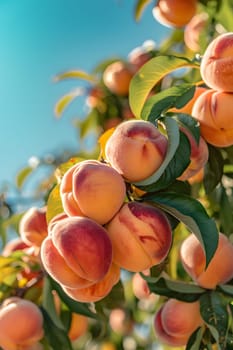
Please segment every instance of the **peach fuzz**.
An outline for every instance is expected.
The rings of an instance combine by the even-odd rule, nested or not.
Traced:
[[[166,137],[151,123],[147,121],[133,119],[131,120],[125,121],[118,125],[107,141],[105,148],[106,159],[116,171],[120,174],[127,180],[131,182],[137,182],[145,179],[154,173],[161,165],[166,155],[168,142]]]
[[[31,246],[40,247],[41,244],[43,240],[47,235],[48,234],[47,230],[46,211],[46,207],[40,208],[33,207],[29,209],[28,209],[23,216],[20,221],[19,226],[19,232],[22,239],[26,244]]]
[[[61,285],[63,289],[66,293],[69,296],[73,299],[79,302],[95,302],[100,300],[106,297],[111,291],[115,284],[119,281],[120,277],[120,269],[116,264],[112,263],[106,275],[99,281],[85,288],[69,288],[62,285]]]
[[[204,252],[202,247],[200,243],[194,234],[190,234],[183,242],[180,249],[180,258],[183,266],[185,270],[197,284],[204,288],[211,289],[215,289],[218,284],[223,284],[227,282],[233,278],[233,268],[232,264],[233,254],[233,245],[229,240],[224,234],[220,233],[219,236],[219,241],[217,249],[206,270],[205,267],[206,261]]]
[[[113,249],[113,261],[121,267],[132,272],[140,272],[162,262],[167,256],[171,246],[172,240],[172,232],[169,221],[166,216],[162,211],[155,207],[145,203],[134,202],[130,202],[125,204],[110,222],[106,226],[107,231],[112,243]]]
[[[204,29],[207,24],[209,16],[207,12],[200,12],[202,13],[198,13],[192,17],[188,24],[185,26],[184,31],[184,41],[186,46],[191,50],[195,52],[201,51],[200,50],[200,46],[199,41],[200,43],[200,37],[201,33]]]
[[[87,317],[83,315],[75,313],[72,313],[71,320],[71,322],[68,334],[69,339],[72,341],[76,340],[86,333],[88,330],[89,323]]]
[[[191,19],[195,15],[197,8],[197,0],[188,0],[190,1],[184,0],[158,0],[152,11],[152,13],[155,19],[156,20],[163,25],[171,27],[175,27],[179,28],[185,26]]]
[[[200,67],[200,71],[202,78],[206,85],[213,89],[228,92],[233,92],[233,72],[232,68],[233,62],[233,32],[229,32],[218,35],[213,41],[211,41],[203,54]]]
[[[90,218],[101,224],[105,224],[113,217],[123,204],[126,194],[126,188],[125,183],[121,175],[117,171],[106,164],[96,160],[86,160],[72,166],[65,174],[61,180],[60,191],[63,207],[66,214],[70,216],[85,216]]]
[[[13,297],[11,298],[5,299],[0,309],[0,346],[5,350],[10,350],[27,349],[31,346],[37,343],[43,336],[43,318],[42,314],[37,305],[30,301],[25,299],[21,299],[17,297]],[[18,320],[16,327],[14,325],[17,320]]]
[[[233,93],[228,93],[214,90],[210,89],[199,96],[195,102],[192,111],[192,115],[200,124],[200,129],[201,135],[207,143],[217,147],[227,147],[233,145],[233,131],[232,120],[233,120],[231,112],[233,109]]]
[[[72,288],[80,288],[97,282],[103,278],[107,273],[112,263],[112,245],[105,228],[89,218],[83,217],[69,217],[57,222],[53,227],[50,233],[50,236],[45,239],[41,247],[41,257],[42,263],[46,271],[60,283]]]
[[[122,61],[116,61],[107,66],[103,73],[103,81],[105,85],[111,92],[121,96],[126,96],[128,95],[130,82],[133,76],[133,70],[132,70],[130,65]]]
[[[163,343],[173,347],[186,345],[190,336],[197,328],[203,324],[203,321],[200,314],[200,306],[198,301],[189,303],[181,301],[174,299],[168,299],[160,308],[156,313],[154,319],[154,328],[157,339]]]

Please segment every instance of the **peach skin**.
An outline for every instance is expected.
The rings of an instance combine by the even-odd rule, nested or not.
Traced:
[[[185,44],[188,48],[194,52],[199,52],[200,50],[200,39],[201,33],[207,24],[209,16],[207,12],[202,12],[195,15],[194,15],[185,27],[184,30],[184,40]]]
[[[117,171],[106,164],[96,160],[86,160],[72,166],[64,175],[61,181],[60,190],[63,207],[66,214],[72,216],[86,216],[96,221],[100,224],[105,224],[113,217],[123,204],[126,194],[126,188],[125,183],[121,175]]]
[[[232,116],[231,112],[233,109],[233,94],[210,89],[198,97],[193,106],[192,115],[195,119],[199,121],[200,125],[200,129],[201,135],[207,143],[217,147],[227,147],[233,145],[233,135]]]
[[[133,119],[131,120],[125,121],[118,125],[106,143],[105,149],[106,159],[111,165],[115,169],[128,181],[133,182],[144,180],[155,172],[161,165],[166,155],[168,142],[166,137],[151,123],[147,121]]]
[[[85,316],[80,314],[74,313],[72,313],[71,320],[70,328],[68,334],[68,336],[72,342],[76,340],[86,333],[88,330],[88,318]]]
[[[200,72],[203,80],[207,86],[213,89],[228,92],[233,92],[233,72],[232,68],[233,62],[233,32],[229,32],[218,35],[213,41],[212,40],[206,49],[202,57],[200,68]]]
[[[194,234],[190,234],[183,242],[181,246],[180,253],[180,258],[183,266],[185,270],[197,284],[204,288],[211,289],[215,289],[218,284],[223,284],[227,282],[233,278],[233,267],[232,263],[233,255],[233,245],[229,240],[224,234],[220,233],[219,236],[219,241],[217,249],[206,270],[205,267],[206,262],[204,252],[202,247],[200,243]]]
[[[110,222],[106,226],[113,248],[113,261],[121,267],[132,272],[140,272],[162,262],[167,256],[171,246],[172,238],[172,231],[168,220],[165,214],[160,210],[148,204],[136,202],[130,202],[125,204]]]
[[[133,74],[133,72],[130,65],[127,64],[122,61],[116,61],[107,66],[103,73],[103,81],[105,85],[111,92],[121,96],[126,96],[128,95],[130,82],[132,78]]]

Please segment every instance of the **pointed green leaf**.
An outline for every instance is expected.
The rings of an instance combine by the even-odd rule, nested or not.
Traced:
[[[180,221],[186,225],[189,230],[195,234],[197,238],[200,242],[205,252],[206,258],[206,267],[207,267],[213,256],[217,248],[219,235],[217,227],[215,221],[211,218],[210,218],[202,204],[197,200],[189,196],[183,194],[179,194],[174,192],[160,192],[162,193],[148,194],[143,197],[145,201],[153,203],[162,209],[175,217]]]
[[[224,293],[228,295],[233,297],[233,285],[227,284],[221,284],[217,286],[217,290],[219,290]]]
[[[61,117],[61,116],[64,111],[74,100],[76,98],[84,94],[84,89],[78,88],[73,91],[61,97],[55,105],[54,110],[55,115],[57,118]]]
[[[203,327],[199,327],[190,337],[186,346],[185,350],[200,350],[201,348],[202,340],[204,333],[204,329]]]
[[[94,83],[96,82],[96,77],[93,75],[92,75],[80,70],[70,70],[72,71],[67,71],[59,74],[54,77],[54,81],[57,82],[66,79],[80,79],[88,81]]]
[[[181,57],[161,55],[153,58],[143,65],[133,77],[130,82],[129,97],[129,101],[131,109],[135,116],[140,119],[141,117],[141,112],[145,102],[149,94],[152,89],[164,76],[173,71],[179,68],[184,67],[194,67],[198,68],[198,66],[193,64],[190,60]]]
[[[21,189],[29,175],[33,172],[34,168],[27,166],[29,167],[26,167],[21,170],[20,171],[17,175],[16,178],[16,186],[19,188],[17,189]]]
[[[221,152],[218,148],[208,145],[209,155],[208,161],[205,167],[204,175],[204,179],[203,184],[204,182],[205,193],[210,194],[222,179],[224,162],[223,156]]]
[[[152,0],[137,0],[136,6],[135,7],[134,16],[136,21],[139,21],[142,15],[142,14],[146,7],[151,1]]]

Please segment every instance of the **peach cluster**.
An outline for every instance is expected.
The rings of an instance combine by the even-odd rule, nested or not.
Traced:
[[[209,88],[209,90],[202,94],[195,102],[192,110],[192,114],[199,122],[202,137],[210,144],[217,147],[227,147],[233,145],[233,136],[232,113],[231,113],[233,105],[233,72],[232,68],[233,60],[233,32],[220,34],[208,45],[202,57],[200,71],[202,78],[205,83]]]
[[[156,313],[154,319],[154,327],[156,338],[163,343],[170,346],[175,347],[185,346],[187,343],[189,338],[194,331],[203,324],[200,312],[200,306],[199,301],[193,302],[185,302],[174,299],[169,299],[164,303]]]
[[[6,299],[5,299],[0,308],[0,347],[4,350],[19,350],[17,349],[27,350],[36,349],[38,343],[42,338],[44,333],[43,328],[43,317],[41,312],[37,305],[32,302],[28,300],[15,297],[11,297]]]

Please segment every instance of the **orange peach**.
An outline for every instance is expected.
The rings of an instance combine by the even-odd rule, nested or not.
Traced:
[[[37,305],[30,301],[25,299],[21,299],[17,297],[13,297],[5,300],[0,309],[0,345],[4,350],[8,350],[27,349],[31,346],[37,343],[43,336],[43,318],[42,314]],[[14,326],[16,321],[18,321],[16,326]]]
[[[41,260],[46,271],[55,279],[60,283],[72,288],[82,288],[85,286],[90,285],[99,281],[107,274],[112,262],[112,245],[105,228],[100,225],[93,220],[85,217],[69,217],[59,221],[53,226],[49,236],[43,241],[41,248]]]
[[[158,0],[152,11],[154,17],[157,21],[163,25],[171,27],[182,27],[186,25],[191,19],[195,15],[197,8],[197,0]]]
[[[155,314],[154,323],[154,328],[157,339],[163,343],[170,346],[183,346],[187,343],[190,336],[197,328],[203,324],[203,321],[200,314],[200,308],[199,301],[190,303],[181,301],[174,299],[170,299],[164,303]]]
[[[60,189],[61,197],[65,213],[71,216],[86,216],[96,221],[100,224],[105,224],[113,217],[123,204],[126,193],[126,187],[123,179],[119,173],[108,165],[96,160],[86,160],[72,166],[64,175],[61,181]]]
[[[168,141],[166,137],[158,130],[158,128],[148,121],[138,120],[133,119],[123,122],[119,125],[116,128],[106,143],[105,149],[106,159],[111,165],[119,173],[127,180],[133,182],[144,180],[155,172],[161,165],[166,155]]]
[[[71,324],[69,329],[68,336],[72,342],[73,341],[76,340],[86,333],[88,330],[88,318],[85,316],[80,314],[74,313],[72,313],[71,320]]]
[[[95,302],[100,300],[106,297],[111,291],[115,284],[119,281],[120,277],[120,269],[117,265],[113,263],[110,267],[106,275],[99,281],[87,287],[81,288],[70,288],[63,286],[62,287],[65,292],[69,296],[73,299],[79,302]]]
[[[111,92],[121,96],[126,96],[128,95],[130,82],[132,78],[133,74],[133,72],[130,66],[122,61],[116,61],[107,66],[103,73],[103,81],[105,85]]]
[[[204,251],[199,241],[194,234],[190,234],[183,242],[181,246],[180,252],[180,256],[182,264],[187,273],[188,273],[197,284],[204,288],[211,289],[215,289],[218,284],[223,284],[227,282],[233,278],[233,268],[232,264],[233,254],[233,246],[230,241],[224,234],[220,233],[219,236],[219,241],[217,249],[206,270],[205,267],[206,261]]]
[[[31,246],[40,247],[41,244],[43,240],[47,235],[47,230],[46,211],[46,207],[40,208],[32,207],[26,211],[19,223],[19,232],[22,239],[25,243]]]
[[[203,54],[200,67],[200,71],[202,78],[206,84],[208,86],[213,89],[228,92],[233,92],[233,72],[232,68],[233,62],[233,32],[229,32],[218,35],[214,40],[213,39],[210,43]]]
[[[228,93],[209,89],[209,90],[200,95],[195,102],[192,111],[192,115],[195,119],[199,121],[200,125],[201,136],[205,139],[205,141],[216,147],[227,147],[233,145],[233,134],[232,117],[231,112],[233,108],[233,93]]]
[[[113,261],[121,267],[132,272],[140,272],[162,262],[167,256],[171,246],[172,238],[172,232],[169,221],[164,213],[154,206],[144,203],[134,202],[130,202],[125,204],[110,222],[106,226],[110,238],[112,242],[113,250]]]
[[[185,26],[184,31],[184,41],[187,47],[191,50],[195,52],[201,51],[200,50],[200,39],[201,33],[207,24],[209,16],[208,16],[207,12],[200,12],[202,13],[198,13],[192,17],[188,24]]]

